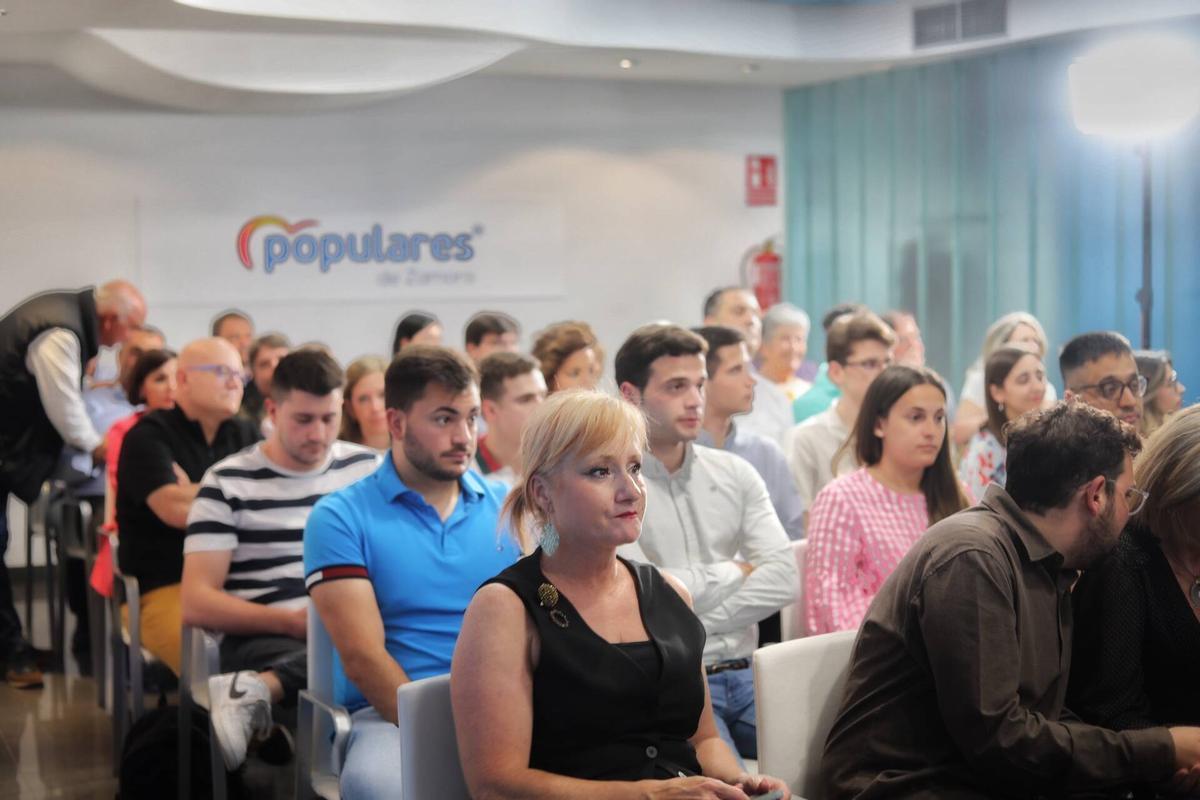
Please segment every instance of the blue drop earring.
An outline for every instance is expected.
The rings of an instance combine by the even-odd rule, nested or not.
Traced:
[[[558,533],[552,522],[548,521],[543,524],[541,531],[540,546],[545,554],[552,556],[558,548],[560,542]]]

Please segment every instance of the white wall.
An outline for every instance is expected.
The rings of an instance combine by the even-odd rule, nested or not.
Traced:
[[[617,82],[474,77],[363,110],[302,116],[194,115],[146,109],[93,97],[27,107],[12,84],[0,95],[0,230],[3,308],[36,291],[127,276],[145,287],[152,323],[164,329],[174,347],[205,333],[214,311],[235,304],[251,312],[261,330],[280,329],[297,341],[324,340],[344,361],[366,352],[386,352],[399,314],[413,306],[432,310],[446,322],[449,343],[460,344],[462,326],[471,313],[486,306],[508,311],[524,323],[526,346],[537,329],[560,318],[580,318],[592,322],[611,356],[632,327],[655,318],[697,325],[703,296],[714,285],[736,282],[738,262],[748,247],[783,230],[782,207],[746,208],[743,185],[746,154],[782,154],[782,98],[779,90]],[[469,286],[419,290],[380,283],[380,272],[403,272],[376,264],[339,264],[323,275],[313,266],[288,265],[269,275],[242,267],[234,250],[238,228],[249,218],[270,212],[290,220],[314,216],[331,230],[363,231],[376,221],[394,231],[483,228],[470,266],[477,274],[506,272],[517,294],[497,299]],[[531,288],[528,275],[543,276],[547,291]]]
[[[0,114],[0,213],[5,307],[34,291],[125,275],[145,286],[152,322],[165,329],[173,345],[202,334],[215,310],[232,304],[248,308],[262,329],[281,329],[297,341],[326,340],[342,359],[387,348],[397,316],[413,305],[440,314],[456,341],[471,311],[496,305],[523,320],[527,334],[553,320],[574,316],[592,321],[611,352],[632,327],[654,317],[697,323],[701,299],[711,285],[735,281],[738,260],[749,245],[782,230],[782,208],[745,208],[743,185],[745,155],[782,152],[782,97],[776,90],[538,79],[471,78],[364,110],[305,116],[208,116],[135,109],[85,110],[3,108]],[[398,232],[437,226],[454,231],[482,224],[474,267],[478,270],[562,274],[558,296],[492,299],[469,288],[431,293],[378,284],[380,265],[337,265],[326,274],[293,265],[270,276],[240,266],[233,242],[243,221],[267,213],[334,220],[348,231],[368,229],[374,221]]]

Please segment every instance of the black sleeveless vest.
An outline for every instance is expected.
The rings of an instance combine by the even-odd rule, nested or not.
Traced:
[[[25,361],[29,346],[41,334],[53,328],[63,328],[72,332],[81,343],[81,369],[99,351],[99,324],[93,288],[88,288],[78,292],[46,292],[30,298],[0,318],[0,465],[0,491],[10,491],[26,502],[32,501],[56,464],[63,442],[44,411],[34,377],[26,368]]]
[[[699,774],[700,767],[689,739],[697,730],[704,700],[704,683],[701,668],[705,631],[701,622],[653,566],[623,561],[634,576],[643,623],[657,651],[660,669],[652,676],[627,649],[609,643],[589,628],[564,594],[559,596],[556,608],[566,614],[567,626],[562,628],[539,603],[538,587],[548,582],[540,571],[540,549],[490,580],[508,586],[522,599],[540,637],[540,659],[533,676],[533,726],[529,767],[572,777],[599,780],[633,780],[676,777],[680,774]]]

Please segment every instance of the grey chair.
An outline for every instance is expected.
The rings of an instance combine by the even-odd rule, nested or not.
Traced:
[[[25,583],[25,630],[31,638],[36,629],[33,618],[35,606],[34,599],[34,538],[41,536],[43,545],[45,592],[51,638],[50,649],[57,651],[58,641],[53,637],[59,628],[58,618],[62,611],[57,602],[58,596],[56,589],[56,568],[53,550],[57,534],[51,523],[53,516],[49,511],[56,494],[61,492],[55,481],[45,481],[42,486],[37,497],[27,506],[26,523],[26,547],[27,571],[30,577]],[[54,654],[56,664],[61,656],[59,651]]]
[[[298,730],[296,744],[296,792],[299,800],[340,800],[339,779],[351,727],[350,715],[344,707],[335,704],[333,696],[333,644],[311,602],[308,613],[307,640],[307,689],[300,692],[298,699]]]
[[[114,577],[112,596],[107,600],[110,662],[107,667],[112,705],[112,731],[114,775],[118,770],[123,744],[131,725],[145,713],[144,674],[145,663],[141,643],[141,620],[139,584],[137,578],[120,572],[119,539],[115,534],[109,534]],[[128,609],[128,626],[123,623],[121,609],[124,604]]]
[[[191,800],[191,746],[192,718],[195,707],[211,712],[207,679],[220,673],[219,644],[211,633],[200,628],[183,625],[181,672],[179,686],[179,704],[178,797],[182,800]],[[209,715],[210,764],[213,800],[226,800],[226,770]]]
[[[406,800],[424,800],[431,797],[440,800],[469,800],[470,796],[460,764],[450,696],[450,678],[449,674],[422,679],[403,684],[397,689],[397,712],[399,723],[401,763],[401,799]]]
[[[56,589],[58,613],[54,633],[54,646],[61,662],[69,648],[66,630],[68,580],[67,559],[80,559],[84,565],[84,581],[89,581],[96,554],[96,545],[92,503],[86,499],[78,497],[66,490],[54,498],[47,512],[47,529],[56,532],[57,552]],[[103,606],[96,601],[98,597],[88,584],[84,588],[87,606],[92,659],[92,674],[97,684],[98,704],[103,705],[106,666],[104,662],[101,644],[103,640]]]

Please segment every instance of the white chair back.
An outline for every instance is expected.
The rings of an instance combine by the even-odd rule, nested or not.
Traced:
[[[807,548],[807,540],[798,540],[791,543],[798,572],[798,589],[795,602],[781,609],[781,640],[786,642],[806,635],[804,608],[804,561]]]
[[[450,676],[443,675],[411,682],[400,686],[397,692],[397,709],[400,731],[402,800],[469,800],[470,796],[460,767],[450,696]]]
[[[818,775],[824,744],[841,703],[852,650],[857,631],[846,631],[831,634],[812,636],[765,647],[755,651],[753,659],[757,722],[758,766],[761,773],[778,777],[786,782],[794,794],[814,800],[819,800]]]

